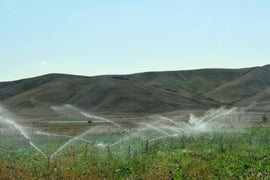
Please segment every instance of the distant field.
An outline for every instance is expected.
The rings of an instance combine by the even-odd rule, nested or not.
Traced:
[[[53,118],[51,119],[43,119],[39,121],[92,121],[93,119],[78,118]]]

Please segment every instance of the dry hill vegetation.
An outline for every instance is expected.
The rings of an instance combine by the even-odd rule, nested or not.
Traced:
[[[56,105],[71,104],[88,111],[110,113],[118,112],[129,113],[157,113],[177,110],[194,109],[208,109],[212,107],[219,107],[223,105],[230,106],[249,106],[252,110],[269,111],[270,107],[270,64],[262,67],[256,67],[240,69],[208,69],[181,71],[159,72],[151,72],[128,75],[110,75],[90,77],[72,75],[56,74],[50,74],[38,77],[10,82],[0,82],[0,102],[18,115],[24,117],[52,117],[57,115],[50,107]]]

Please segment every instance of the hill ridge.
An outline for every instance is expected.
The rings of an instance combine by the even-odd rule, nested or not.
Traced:
[[[256,102],[256,109],[270,111],[269,107],[270,101],[268,97],[268,89],[270,86],[270,65],[247,68],[235,69],[225,69],[221,68],[175,71],[165,71],[138,73],[123,75],[113,75],[85,76],[55,73],[31,78],[7,82],[0,82],[0,103],[6,106],[20,116],[29,117],[49,117],[58,115],[49,107],[67,104],[72,104],[89,111],[117,113],[115,112],[138,113],[158,113],[170,111],[190,109],[206,109],[214,107],[227,106],[247,106],[252,102]]]

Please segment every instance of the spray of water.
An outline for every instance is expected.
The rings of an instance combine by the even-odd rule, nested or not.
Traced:
[[[214,110],[210,110],[202,116],[198,117],[190,113],[190,118],[187,123],[183,122],[177,122],[172,119],[165,117],[157,115],[154,117],[170,122],[173,126],[167,125],[158,125],[154,123],[150,124],[151,123],[142,123],[143,127],[147,129],[151,129],[162,134],[162,136],[151,139],[148,141],[154,141],[168,137],[175,137],[179,135],[179,132],[197,132],[206,131],[210,129],[210,123],[217,120],[221,117],[226,115],[231,114],[237,110],[234,108],[230,109],[221,108]],[[36,130],[36,134],[48,136],[54,136],[71,138],[66,143],[61,146],[49,157],[46,156],[34,143],[30,141],[30,137],[26,132],[23,127],[18,124],[10,119],[5,117],[3,111],[4,113],[3,107],[2,109],[0,105],[0,121],[18,130],[22,136],[23,136],[28,140],[29,144],[45,157],[49,159],[55,156],[66,147],[73,142],[77,140],[86,141],[84,142],[92,143],[92,142],[84,139],[83,136],[95,130],[95,128],[90,129],[75,137],[66,135],[53,134],[45,132],[37,131]],[[124,137],[118,141],[110,145],[110,147],[113,147],[132,137],[138,137],[142,140],[146,140],[137,135],[140,131],[133,133],[123,128],[118,124],[110,120],[105,118],[92,115],[88,113],[82,111],[70,105],[65,105],[65,110],[72,107],[72,110],[88,118],[100,120],[108,122],[117,127],[130,134],[130,135]],[[108,147],[102,143],[98,143],[95,147]],[[174,135],[170,134],[164,130],[164,128],[174,132]],[[59,107],[53,107],[54,110],[59,110]]]
[[[168,121],[177,126],[179,126],[179,124],[173,120],[169,118],[159,115],[156,115],[152,116],[163,120],[164,120]]]
[[[190,114],[190,117],[188,123],[182,122],[177,122],[172,119],[163,116],[157,115],[153,116],[156,117],[160,119],[165,120],[172,123],[174,125],[178,127],[179,128],[173,128],[177,131],[192,132],[201,132],[210,131],[211,129],[211,123],[217,120],[221,117],[232,114],[236,112],[236,108],[227,109],[224,107],[222,107],[218,109],[211,109],[205,113],[204,114],[204,115],[198,117],[193,114]],[[172,130],[174,129],[172,128],[171,128]]]
[[[173,138],[179,136],[179,134],[175,133],[177,134],[174,134],[170,136],[162,136],[154,138],[149,140],[149,142],[158,140],[170,137]]]
[[[47,156],[32,142],[31,141],[29,135],[25,132],[24,128],[12,120],[8,118],[4,117],[4,116],[6,112],[6,111],[1,105],[0,108],[0,120],[10,126],[13,127],[19,131],[22,136],[26,138],[31,146],[39,152],[45,157]]]
[[[99,147],[103,147],[101,148],[107,147],[107,145],[103,143],[99,143],[94,146]]]
[[[212,109],[206,112],[203,116],[199,117],[194,116],[196,115],[190,114],[190,116],[189,123],[186,124],[186,128],[193,131],[199,131],[199,132],[203,131],[207,131],[211,130],[210,124],[214,121],[219,119],[220,117],[234,113],[236,110],[236,108],[227,109],[224,107],[222,107],[218,109]]]
[[[136,137],[138,136],[136,135],[140,132],[136,132],[132,134],[123,138],[109,146],[111,147],[115,146],[131,138],[135,136]]]
[[[48,157],[36,146],[33,142],[29,141],[29,144],[33,147],[39,152],[46,158]]]
[[[147,127],[148,127],[158,132],[162,132],[161,133],[167,136],[172,136],[170,134],[165,131],[164,131],[161,129],[157,127],[147,123],[145,123]]]
[[[69,108],[72,112],[76,112],[79,113],[84,116],[88,118],[93,119],[105,121],[110,123],[128,133],[131,135],[135,136],[139,138],[141,138],[134,133],[131,133],[130,131],[126,129],[121,127],[122,126],[106,118],[101,117],[97,116],[84,112],[77,108],[69,104],[66,104],[66,105],[58,107],[59,106],[53,106],[52,109],[54,109],[56,112],[61,111],[59,112],[63,111],[67,111]]]
[[[161,136],[159,137],[158,137],[148,140],[150,142],[162,139],[169,137],[167,136]]]
[[[182,132],[182,129],[180,128],[169,126],[165,125],[167,126],[163,126],[163,128],[167,129],[174,132],[178,134],[180,132]]]
[[[83,139],[81,138],[86,135],[95,129],[93,128],[94,129],[90,129],[77,136],[72,138],[69,140],[64,144],[57,149],[50,157],[51,158],[53,158],[55,156],[66,147],[70,144],[79,139]]]
[[[22,135],[28,140],[30,139],[29,135],[25,132],[24,128],[10,119],[0,116],[1,121],[5,123],[11,127],[13,127],[18,130],[21,134]]]
[[[88,143],[92,143],[92,142],[82,138],[78,137],[71,136],[67,135],[54,134],[46,132],[38,131],[34,132],[39,135],[51,136],[58,137],[63,137],[72,138],[76,138],[77,139]]]

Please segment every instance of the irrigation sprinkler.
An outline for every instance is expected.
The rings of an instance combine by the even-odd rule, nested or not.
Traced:
[[[173,147],[174,143],[174,137],[176,136],[172,135],[170,138],[171,140],[170,147]]]
[[[128,159],[130,159],[131,154],[130,150],[131,146],[129,144],[128,149]]]
[[[145,148],[146,152],[148,152],[148,146],[149,142],[147,138]]]
[[[84,159],[86,162],[86,158],[88,149],[88,143],[86,143],[85,148]]]
[[[106,146],[109,157],[110,155],[110,146]]]
[[[47,170],[49,173],[50,162],[50,158],[52,157],[48,156],[47,159]]]

